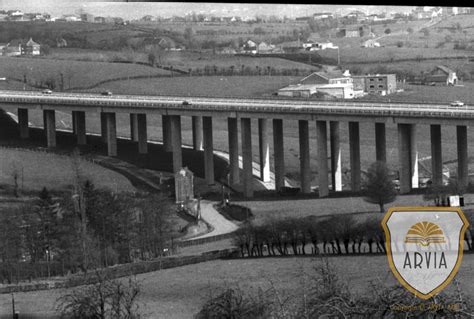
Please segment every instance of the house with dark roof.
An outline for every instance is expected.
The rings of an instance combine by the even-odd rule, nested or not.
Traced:
[[[427,75],[424,78],[424,82],[427,83],[441,84],[452,85],[456,85],[458,81],[457,75],[454,71],[447,67],[442,65],[438,65]]]
[[[30,38],[28,42],[24,45],[23,46],[25,55],[33,55],[33,56],[42,54],[41,53],[40,50],[40,44],[37,43]]]
[[[21,56],[22,54],[22,44],[21,40],[12,40],[4,47],[3,51],[3,55],[6,56]]]

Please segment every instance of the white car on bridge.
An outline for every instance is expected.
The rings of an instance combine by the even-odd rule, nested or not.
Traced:
[[[456,101],[454,101],[450,103],[451,106],[456,107],[461,107],[465,105],[464,103],[458,100]]]

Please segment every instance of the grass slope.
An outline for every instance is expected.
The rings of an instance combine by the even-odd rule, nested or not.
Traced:
[[[173,319],[192,318],[199,310],[210,295],[216,296],[217,292],[230,286],[236,286],[256,292],[258,288],[271,289],[271,283],[282,296],[290,296],[302,298],[302,283],[306,274],[314,274],[313,268],[321,261],[317,258],[267,258],[261,259],[220,260],[170,269],[140,275],[136,276],[142,283],[142,294],[138,300],[143,303],[141,308],[145,318],[164,318]],[[389,268],[386,256],[355,256],[353,257],[331,257],[330,262],[348,286],[352,292],[360,294],[369,295],[372,281],[382,285],[392,286],[396,281]],[[54,315],[54,300],[65,291],[63,289],[14,294],[18,309],[23,314],[33,313],[49,317]],[[456,277],[466,297],[474,298],[474,282],[468,279],[474,275],[474,254],[464,256],[462,265]],[[0,295],[0,315],[5,315],[9,313],[11,302],[11,295]],[[453,293],[454,289],[452,284],[445,288]],[[306,284],[310,284],[309,280],[305,280]]]

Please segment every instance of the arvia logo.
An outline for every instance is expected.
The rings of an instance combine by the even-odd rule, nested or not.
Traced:
[[[454,278],[461,264],[464,246],[464,235],[469,224],[460,208],[446,207],[402,207],[389,209],[381,223],[386,236],[386,248],[390,268],[399,282],[408,290],[420,298],[426,300],[441,292]]]

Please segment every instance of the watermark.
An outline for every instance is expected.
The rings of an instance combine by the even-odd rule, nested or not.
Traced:
[[[461,264],[464,246],[464,235],[469,224],[460,208],[450,207],[402,207],[398,208],[390,208],[381,223],[386,236],[386,249],[390,267],[397,280],[409,291],[420,299],[427,300],[442,291],[454,278]],[[429,304],[423,306],[426,311]]]
[[[406,305],[401,305],[395,304],[390,306],[390,310],[396,312],[407,312],[428,311],[432,311],[434,312],[443,310],[447,310],[451,312],[459,312],[461,309],[461,305],[458,303],[445,304],[433,303],[418,303],[420,304]]]

